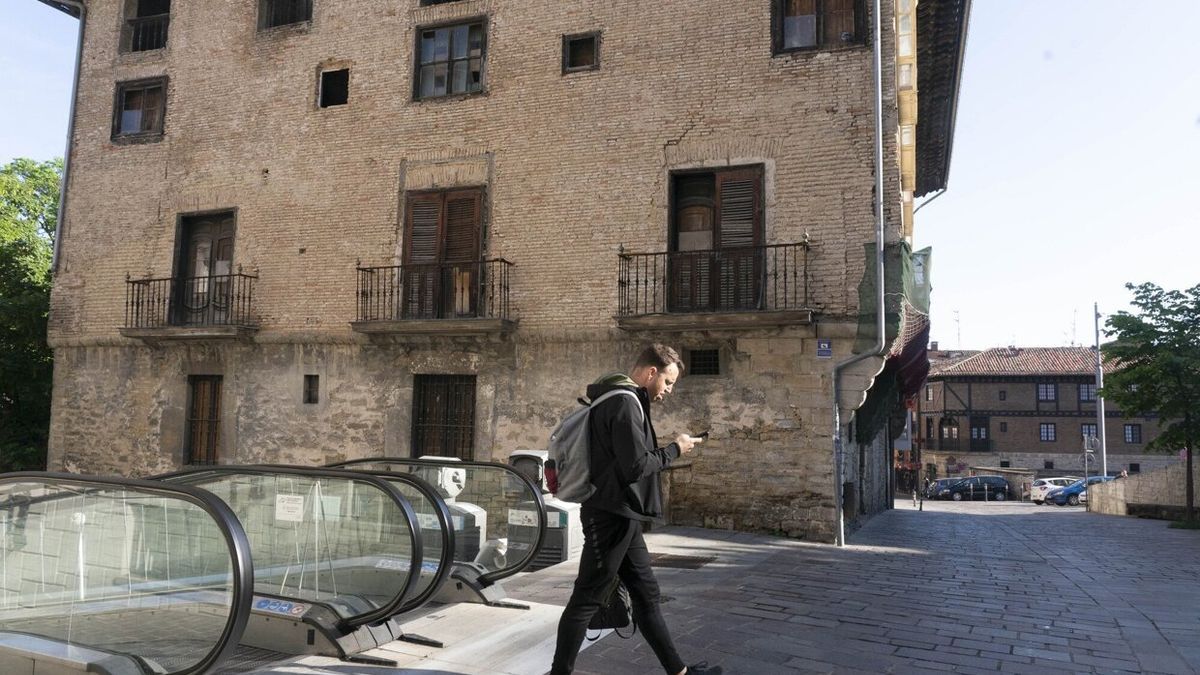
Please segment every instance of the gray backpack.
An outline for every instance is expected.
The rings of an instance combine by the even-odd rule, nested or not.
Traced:
[[[588,405],[572,412],[563,419],[551,435],[548,447],[549,460],[546,465],[546,476],[549,489],[557,499],[570,502],[583,502],[595,492],[595,487],[590,480],[589,418],[592,408],[603,401],[618,395],[630,395],[638,404],[639,420],[641,416],[641,405],[635,393],[627,389],[618,388],[601,395]]]

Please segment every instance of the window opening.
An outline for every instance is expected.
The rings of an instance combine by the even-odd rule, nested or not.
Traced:
[[[323,108],[348,104],[349,69],[340,69],[321,72],[319,106]]]
[[[306,374],[304,377],[303,400],[305,404],[317,404],[319,401],[319,375],[313,374]]]
[[[428,455],[455,457],[464,460],[474,459],[473,450],[476,387],[476,377],[472,375],[414,375],[413,422],[411,452],[413,457]]]
[[[476,93],[482,91],[483,78],[482,74],[485,51],[484,23],[479,22],[418,30],[417,59],[417,75],[415,79],[416,99],[426,99],[458,94]]]
[[[563,36],[563,73],[599,69],[599,33],[589,33],[578,35]]]
[[[184,462],[189,465],[214,465],[218,463],[220,442],[219,432],[222,380],[221,376],[194,375],[188,377],[189,391],[189,410]]]

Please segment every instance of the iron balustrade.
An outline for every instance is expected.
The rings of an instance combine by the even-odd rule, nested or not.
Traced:
[[[169,13],[133,18],[126,21],[129,44],[128,51],[135,52],[161,49],[166,46],[170,17]]]
[[[512,263],[502,258],[472,262],[417,264],[375,267],[358,267],[357,296],[358,305],[357,321],[383,321],[470,318],[486,318],[508,320],[510,316],[509,279]]]
[[[253,286],[258,277],[239,272],[234,274],[191,277],[175,277],[148,279],[127,279],[125,328],[199,327],[212,326],[254,326],[255,322],[251,315],[253,304]]]
[[[809,308],[808,242],[747,247],[731,247],[707,250],[646,253],[619,253],[619,317],[669,313],[794,310]]]

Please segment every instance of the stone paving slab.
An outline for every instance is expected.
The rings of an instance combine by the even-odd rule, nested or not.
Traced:
[[[974,503],[926,502],[920,512],[908,501],[897,501],[895,510],[876,516],[842,548],[751,534],[673,527],[646,535],[652,552],[717,558],[697,570],[656,568],[665,599],[664,612],[683,657],[722,665],[727,673],[754,675],[780,673],[1200,673],[1200,532],[1169,529],[1164,522],[1091,514],[1081,508],[1036,506],[1030,503]],[[629,641],[608,634],[579,655],[579,675],[648,675],[663,672],[640,634]],[[511,598],[560,607],[568,599],[575,570],[571,562],[504,581]],[[280,666],[270,672],[372,674],[397,671],[311,659],[302,668]],[[457,664],[401,672],[494,674],[494,666]],[[552,617],[541,622],[543,650],[553,632]],[[529,675],[544,672],[526,660]]]

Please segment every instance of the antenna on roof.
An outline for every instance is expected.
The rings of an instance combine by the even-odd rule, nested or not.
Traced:
[[[956,345],[956,349],[962,349],[961,338],[961,329],[960,314],[958,309],[953,310],[954,318],[956,325],[957,338]]]

